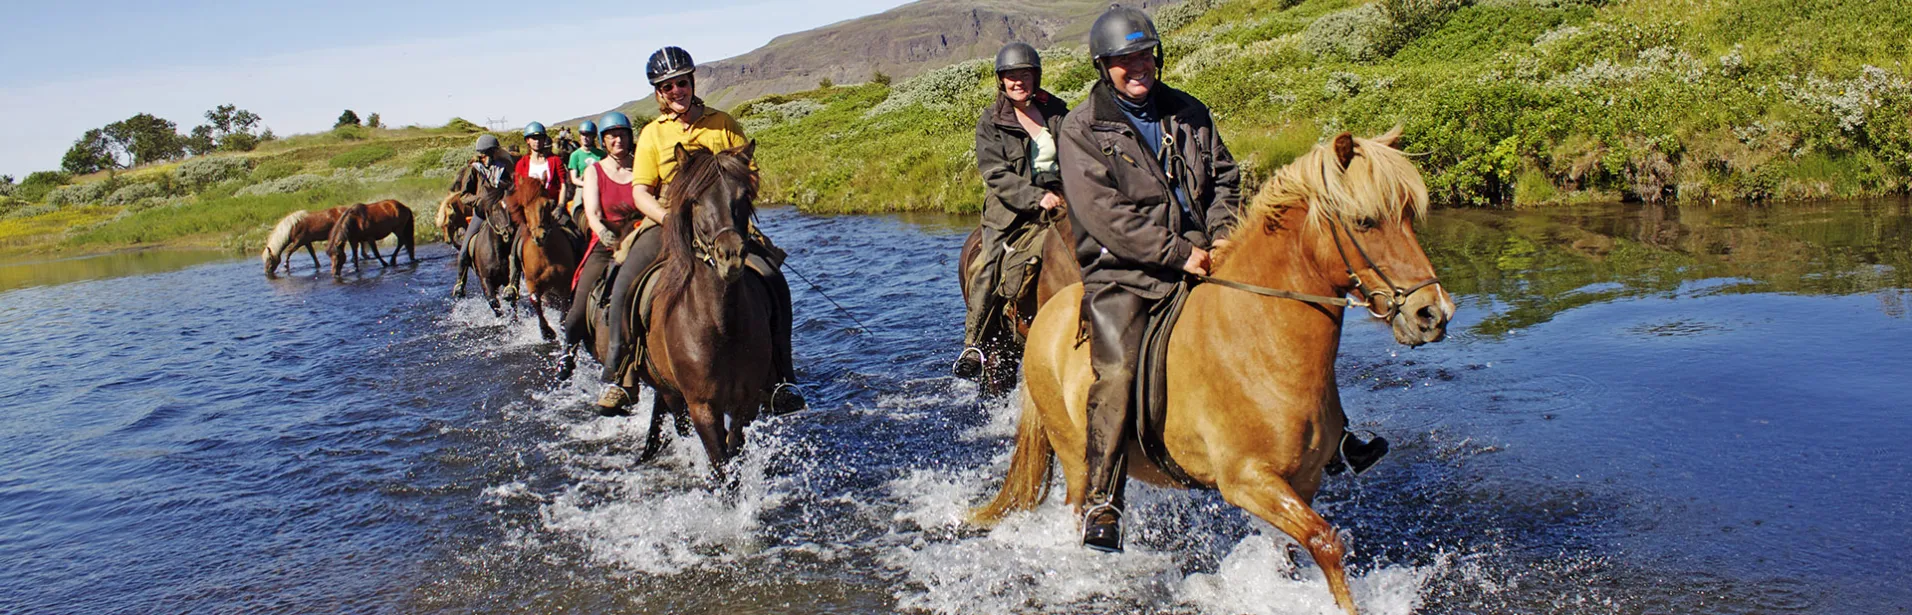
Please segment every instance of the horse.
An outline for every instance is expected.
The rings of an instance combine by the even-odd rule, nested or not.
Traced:
[[[468,271],[475,274],[488,305],[496,316],[504,314],[499,303],[500,291],[516,283],[510,277],[508,255],[503,233],[496,225],[509,223],[510,214],[502,211],[508,188],[504,186],[484,186],[474,178],[471,207],[475,211],[484,210],[484,224],[466,229],[466,234],[480,233],[469,242],[470,250],[460,252],[454,297],[461,298],[465,296],[464,282]]]
[[[1031,231],[1044,233],[1040,246],[1041,258],[1036,278],[1023,287],[1018,297],[1003,304],[1000,313],[986,315],[993,321],[995,329],[983,340],[984,369],[978,378],[984,396],[995,397],[1008,393],[1015,387],[1023,340],[1040,307],[1063,288],[1081,281],[1081,272],[1073,250],[1073,227],[1065,206],[1044,211],[1036,222],[1039,226]],[[982,227],[978,227],[965,239],[957,264],[957,281],[966,305],[968,300],[968,269],[981,254]],[[1013,334],[1000,330],[1006,324],[1014,326]]]
[[[292,212],[278,222],[266,241],[262,254],[266,276],[273,276],[283,258],[287,274],[291,273],[289,255],[302,247],[307,250],[313,261],[315,271],[320,269],[313,243],[326,240],[338,218],[348,206],[340,206],[314,212],[302,210]]]
[[[472,212],[472,206],[466,197],[476,192],[475,176],[471,165],[465,165],[455,177],[446,197],[442,199],[435,217],[436,226],[440,229],[443,240],[452,247],[459,247],[462,233],[468,228]]]
[[[513,221],[531,241],[519,241],[520,261],[528,300],[537,319],[541,336],[546,340],[554,340],[555,334],[544,315],[542,307],[545,300],[553,301],[562,311],[570,306],[572,277],[581,260],[569,233],[559,222],[553,209],[562,206],[544,196],[542,187],[537,180],[522,176],[504,202]]]
[[[1425,216],[1429,197],[1419,171],[1395,146],[1400,128],[1374,139],[1357,139],[1344,132],[1280,170],[1251,202],[1225,248],[1217,251],[1211,281],[1192,288],[1167,350],[1167,412],[1161,437],[1170,458],[1194,484],[1217,489],[1225,500],[1270,523],[1304,546],[1324,573],[1337,604],[1350,615],[1355,612],[1342,561],[1345,550],[1335,530],[1309,506],[1342,437],[1345,422],[1334,374],[1345,306],[1364,306],[1391,326],[1396,342],[1412,347],[1441,340],[1455,308],[1419,244],[1412,223]],[[1077,340],[1082,288],[1076,284],[1044,304],[1031,327],[1023,360],[1022,412],[1006,481],[993,500],[972,512],[972,521],[986,527],[1012,511],[1033,509],[1048,495],[1050,459],[1059,459],[1066,482],[1066,501],[1080,512],[1086,495],[1085,454],[1087,389],[1093,380],[1088,348]],[[1180,486],[1139,452],[1131,439],[1127,464],[1135,478],[1162,486]],[[1416,282],[1403,288],[1395,280]]]
[[[669,213],[660,232],[665,233],[657,284],[648,317],[645,344],[648,356],[641,375],[657,394],[643,460],[656,452],[665,412],[688,417],[703,444],[714,476],[722,481],[725,463],[742,451],[745,429],[768,403],[777,380],[771,343],[773,295],[760,276],[746,273],[745,250],[757,182],[751,165],[755,142],[721,153],[675,147],[678,173],[665,189],[663,202]]]
[[[328,240],[328,254],[332,262],[332,271],[335,276],[341,275],[348,245],[367,245],[381,265],[386,265],[377,245],[378,241],[389,235],[396,235],[396,242],[390,265],[397,266],[399,249],[405,250],[413,263],[416,263],[414,240],[414,216],[410,209],[396,200],[386,200],[373,203],[349,206],[333,225]],[[352,260],[356,269],[359,257],[355,254]]]

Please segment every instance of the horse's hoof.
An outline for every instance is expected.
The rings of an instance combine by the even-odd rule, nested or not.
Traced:
[[[575,370],[575,360],[568,357],[562,359],[558,368],[555,374],[555,379],[560,382],[569,380],[572,376]]]

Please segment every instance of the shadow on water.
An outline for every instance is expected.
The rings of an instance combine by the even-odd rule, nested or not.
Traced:
[[[999,482],[1018,409],[944,375],[962,320],[951,261],[972,220],[945,216],[816,217],[767,208],[763,228],[792,253],[798,361],[813,410],[753,426],[736,489],[709,486],[696,439],[677,439],[656,463],[634,466],[646,418],[599,419],[589,408],[600,387],[588,378],[551,383],[552,352],[528,317],[497,319],[478,300],[450,301],[451,251],[422,247],[420,265],[263,279],[250,261],[0,293],[0,405],[20,410],[0,415],[0,612],[233,611],[816,613],[1325,613],[1333,608],[1317,573],[1284,537],[1209,494],[1134,488],[1130,552],[1114,557],[1082,551],[1069,511],[1054,503],[986,532],[962,525],[963,514]],[[1351,421],[1392,438],[1397,452],[1360,480],[1331,479],[1317,503],[1354,546],[1355,591],[1365,613],[1700,613],[1903,612],[1912,595],[1894,581],[1909,577],[1912,439],[1900,392],[1912,368],[1893,361],[1912,340],[1903,302],[1912,283],[1911,213],[1898,201],[1774,207],[1590,207],[1530,212],[1442,211],[1420,226],[1421,239],[1462,306],[1449,342],[1407,351],[1374,322],[1350,321],[1337,370]]]

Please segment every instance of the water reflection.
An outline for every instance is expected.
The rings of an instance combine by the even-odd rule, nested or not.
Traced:
[[[19,257],[0,260],[0,292],[27,287],[61,284],[79,281],[168,272],[206,263],[237,260],[238,256],[229,251],[156,249],[124,251],[100,255],[50,259],[44,256]]]
[[[1710,279],[1704,293],[1774,292],[1808,294],[1851,294],[1912,287],[1912,202],[1898,199],[1770,206],[1730,205],[1604,205],[1524,211],[1448,210],[1435,213],[1419,230],[1424,246],[1450,292],[1493,304],[1495,314],[1468,329],[1474,334],[1496,335],[1546,322],[1562,312],[1593,303],[1674,293],[1686,283]],[[1898,293],[1881,294],[1881,308],[1896,316],[1905,313]]]

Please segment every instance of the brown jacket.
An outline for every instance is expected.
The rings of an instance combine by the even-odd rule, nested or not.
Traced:
[[[975,151],[978,169],[988,188],[981,224],[997,230],[1008,230],[1032,219],[1040,209],[1040,200],[1046,191],[1032,176],[1029,157],[1031,137],[1016,118],[1013,106],[1005,97],[998,95],[995,101],[980,117],[976,128]],[[1044,123],[1052,135],[1059,135],[1061,124],[1069,109],[1064,101],[1040,89],[1032,102],[1044,118]]]
[[[1064,121],[1058,143],[1064,187],[1076,236],[1076,253],[1088,291],[1115,283],[1151,300],[1166,295],[1182,277],[1181,268],[1196,246],[1206,249],[1233,229],[1239,198],[1239,170],[1215,128],[1208,109],[1193,97],[1158,82],[1153,93],[1165,134],[1173,138],[1173,151],[1180,154],[1175,170],[1189,198],[1189,216],[1184,216],[1172,195],[1168,176],[1115,101],[1111,86],[1099,83]]]

